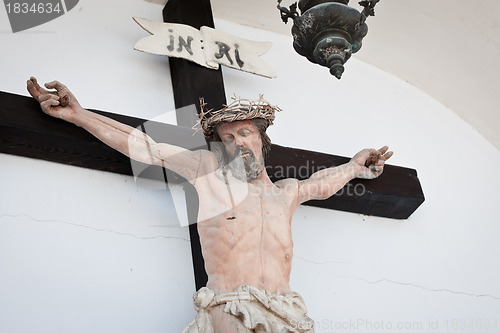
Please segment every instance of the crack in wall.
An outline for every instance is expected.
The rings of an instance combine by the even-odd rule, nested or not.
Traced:
[[[37,219],[30,216],[26,214],[12,215],[14,214],[4,214],[0,216],[0,218],[27,218],[35,222],[48,223],[59,223],[76,227],[83,228],[95,231],[101,232],[105,232],[115,234],[121,236],[127,236],[142,240],[161,239],[175,239],[190,242],[190,240],[181,237],[171,236],[141,236],[130,233],[122,232],[114,230],[109,229],[105,229],[84,225],[66,221],[62,220],[48,219]]]
[[[305,262],[311,263],[317,265],[337,264],[341,264],[358,265],[362,265],[360,264],[355,262],[347,261],[324,261],[320,262],[318,261],[314,261],[310,259],[307,259],[305,258],[294,254],[294,257],[301,260]],[[373,269],[373,268],[368,267],[368,268]]]
[[[388,279],[381,279],[372,281],[357,277],[351,277],[363,281],[370,284],[376,284],[384,282],[400,285],[413,287],[421,289],[432,292],[445,292],[452,293],[457,295],[461,295],[475,297],[479,298],[486,297],[496,300],[500,301],[500,297],[488,294],[477,294],[443,288],[439,289],[431,288],[416,284],[412,283],[405,282],[401,282]]]
[[[443,288],[432,288],[417,284],[408,282],[402,282],[384,278],[377,280],[370,280],[355,276],[339,275],[328,272],[324,272],[338,278],[342,278],[355,279],[373,285],[385,282],[391,284],[416,288],[432,292],[446,292],[458,295],[480,298],[490,298],[497,301],[500,301],[500,297],[494,295],[488,294],[477,294]],[[316,265],[335,264],[345,264],[343,263],[356,264],[351,262],[338,262],[332,261],[322,262],[318,262],[298,256],[294,255],[296,258],[308,263],[311,263]]]

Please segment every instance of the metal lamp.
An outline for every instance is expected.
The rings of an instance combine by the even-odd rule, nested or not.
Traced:
[[[344,64],[350,57],[352,53],[356,53],[362,47],[362,40],[368,32],[368,27],[365,22],[367,16],[374,16],[374,7],[379,0],[360,1],[359,4],[364,8],[361,12],[348,6],[349,0],[299,0],[298,5],[301,15],[297,10],[297,3],[292,4],[288,9],[280,6],[282,0],[278,0],[278,6],[283,22],[287,23],[290,17],[293,21],[292,33],[293,37],[293,46],[297,53],[305,57],[312,62],[329,68],[331,74],[340,79],[344,70]]]

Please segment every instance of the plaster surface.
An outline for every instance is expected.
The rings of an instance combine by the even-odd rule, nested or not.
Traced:
[[[390,163],[417,169],[427,201],[406,221],[400,221],[300,206],[293,219],[295,251],[290,285],[304,296],[311,317],[317,321],[317,332],[343,331],[348,332],[478,332],[497,332],[500,319],[500,294],[498,261],[500,228],[497,207],[498,198],[500,153],[489,141],[442,103],[406,82],[354,57],[340,82],[319,66],[312,65],[291,50],[291,37],[256,29],[217,19],[217,29],[248,39],[273,42],[273,49],[263,57],[279,74],[272,80],[223,68],[227,94],[253,98],[260,94],[283,109],[268,133],[276,144],[349,156],[366,147],[389,146],[396,152]],[[135,184],[133,178],[2,154],[0,158],[0,317],[0,332],[177,332],[195,316],[191,301],[194,285],[187,228],[180,227],[180,219],[172,198],[183,198],[181,189],[160,190]],[[132,45],[146,33],[131,20],[133,15],[161,21],[161,5],[136,0],[123,7],[119,1],[84,0],[71,12],[44,25],[25,32],[12,34],[6,21],[0,21],[0,43],[7,46],[0,55],[0,90],[26,95],[25,80],[33,74],[42,82],[59,79],[70,87],[84,106],[150,119],[160,116],[166,122],[175,123],[167,58],[135,52]],[[64,47],[52,47],[53,40],[64,40]]]

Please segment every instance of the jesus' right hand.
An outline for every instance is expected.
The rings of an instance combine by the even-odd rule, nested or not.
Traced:
[[[48,89],[56,89],[51,91],[50,91],[43,88],[39,85],[35,77],[31,77],[27,82],[27,89],[33,98],[39,102],[43,112],[54,117],[63,119],[67,121],[71,121],[77,110],[82,108],[75,97],[67,87],[57,81],[53,81],[44,85]],[[62,100],[67,98],[68,105],[64,106],[65,103]]]

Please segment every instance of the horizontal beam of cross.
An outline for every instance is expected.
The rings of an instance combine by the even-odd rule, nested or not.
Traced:
[[[99,170],[127,175],[133,175],[131,163],[127,157],[110,148],[82,129],[66,122],[53,118],[42,113],[38,104],[32,98],[0,91],[0,152]],[[306,205],[370,215],[399,219],[407,219],[425,199],[415,169],[386,165],[384,173],[379,178],[372,180],[353,179],[337,194],[326,200],[306,202]],[[304,180],[320,168],[343,164],[350,159],[345,157],[273,145],[266,165],[270,178],[274,181],[284,178],[293,177]],[[148,127],[156,129],[149,132],[156,141],[169,143],[192,149],[196,144],[193,140],[191,129],[107,112],[92,110],[99,113],[134,127],[139,127],[147,121]],[[170,172],[168,177],[169,181],[185,182],[182,178]],[[162,172],[142,172],[141,177],[152,177]]]

